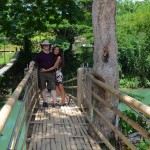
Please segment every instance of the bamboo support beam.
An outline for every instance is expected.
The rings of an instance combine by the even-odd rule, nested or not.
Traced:
[[[7,100],[5,104],[1,110],[0,113],[0,134],[1,134],[5,124],[13,108],[13,107],[18,99],[21,93],[27,82],[30,77],[31,74],[33,70],[33,68],[31,68],[20,83],[19,84],[13,93]]]
[[[110,104],[106,101],[101,98],[96,94],[93,92],[92,93],[94,98],[106,106],[110,109],[115,113],[129,124],[136,130],[146,138],[150,139],[150,133],[149,133],[143,128],[135,122],[130,119],[125,115],[115,108]]]
[[[63,82],[65,83],[68,83],[74,81],[78,80],[77,79],[77,77],[73,78],[69,80]]]
[[[121,138],[119,139],[122,139],[125,144],[130,148],[132,149],[130,150],[136,150],[136,148],[133,144],[129,142],[127,138],[118,130],[116,129],[114,125],[113,125],[99,112],[90,102],[86,101],[86,98],[85,100],[89,106],[93,108],[93,109],[97,114],[107,125],[108,126]]]
[[[27,131],[25,132],[25,136],[23,137],[25,137],[23,141],[22,148],[21,148],[22,150],[24,145],[25,145],[27,137],[27,134],[29,127],[32,117],[32,115],[33,113],[38,100],[40,99],[36,98],[35,97],[35,95],[33,99],[36,99],[34,100],[34,104],[31,110],[31,112],[27,122],[27,126],[26,124]],[[30,105],[31,107],[31,102]]]
[[[77,86],[64,86],[65,89],[77,89]]]
[[[67,93],[68,97],[69,96],[76,101],[77,101],[77,97],[76,97],[72,95]]]
[[[112,88],[104,83],[96,79],[91,75],[89,75],[93,82],[103,88],[107,91],[108,91],[112,94],[114,95],[122,101],[128,105],[141,112],[145,115],[150,118],[150,107],[133,98],[127,95],[120,92],[120,91],[113,88]]]

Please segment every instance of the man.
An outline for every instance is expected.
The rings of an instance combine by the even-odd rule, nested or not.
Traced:
[[[39,84],[40,89],[42,100],[43,98],[43,107],[48,107],[48,103],[46,101],[46,83],[49,90],[50,88],[51,90],[51,95],[53,99],[53,105],[51,106],[55,107],[57,96],[56,98],[55,81],[55,75],[54,71],[46,72],[40,72],[40,69],[43,68],[47,69],[53,66],[53,60],[54,56],[52,52],[50,52],[51,45],[48,40],[43,40],[41,43],[41,48],[42,48],[41,52],[38,53],[30,63],[29,68],[34,66],[36,62],[38,66]]]

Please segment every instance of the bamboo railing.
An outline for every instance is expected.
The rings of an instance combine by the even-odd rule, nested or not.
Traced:
[[[92,74],[92,70],[89,68],[79,68],[77,72],[77,77],[64,82],[64,86],[67,92],[76,102],[77,100],[77,105],[81,108],[85,116],[91,127],[95,132],[100,139],[106,146],[108,149],[113,150],[115,149],[115,146],[111,144],[111,143],[103,134],[94,123],[93,120],[94,117],[93,114],[96,114],[99,118],[101,120],[122,140],[131,150],[135,150],[136,146],[128,140],[128,139],[122,132],[118,130],[115,125],[108,121],[99,110],[95,107],[94,102],[95,101],[108,108],[134,128],[137,131],[145,138],[150,139],[150,134],[146,129],[135,122],[122,113],[121,111],[114,107],[109,103],[102,98],[93,90],[93,86],[96,85],[103,89],[103,90],[108,92],[118,99],[126,104],[130,107],[137,111],[144,116],[150,119],[150,107],[127,95],[113,88],[101,81],[97,79],[96,75]],[[22,149],[26,147],[26,138],[28,134],[28,129],[34,109],[38,102],[38,88],[37,69],[26,70],[25,76],[8,100],[0,112],[0,134],[3,134],[3,129],[10,114],[17,100],[22,100],[20,108],[15,125],[11,138],[9,142],[8,149]],[[25,125],[26,129],[23,140],[20,147],[20,142],[19,142],[21,135],[22,130]]]
[[[28,129],[29,125],[32,115],[34,109],[37,103],[38,99],[38,88],[37,69],[33,69],[28,70],[27,68],[25,71],[25,76],[13,93],[8,99],[3,107],[0,112],[0,132],[3,136],[3,129],[14,106],[17,101],[20,100],[22,101],[15,124],[15,126],[11,135],[7,150],[8,149],[14,150],[19,149],[24,149],[22,148],[26,147],[26,137],[28,133]],[[26,130],[24,135],[22,137],[22,131],[24,127]],[[23,142],[21,144],[20,139],[21,138],[23,138]]]
[[[119,131],[112,123],[108,121],[94,105],[94,101],[96,101],[100,103],[105,107],[109,108],[111,110],[118,116],[128,123],[130,125],[145,138],[149,139],[150,141],[150,134],[146,129],[135,122],[122,113],[122,112],[114,107],[109,103],[105,100],[100,97],[93,89],[94,84],[95,84],[104,90],[108,92],[127,105],[137,111],[144,116],[145,116],[150,119],[150,107],[131,97],[127,95],[122,93],[122,92],[111,87],[103,82],[99,80],[98,80],[96,75],[92,74],[92,70],[89,68],[80,68],[78,69],[77,78],[77,86],[75,85],[71,87],[68,88],[71,88],[76,87],[77,89],[77,95],[75,96],[77,100],[78,106],[82,108],[84,114],[93,129],[97,135],[102,141],[106,146],[109,149],[116,149],[111,144],[98,129],[94,124],[93,121],[93,114],[96,113],[99,118],[100,119],[118,136],[127,146],[129,148],[132,150],[135,150],[136,148],[134,144],[130,142],[128,138]],[[73,79],[69,79],[71,80],[66,81],[66,83],[69,81],[73,81]],[[88,110],[87,112],[87,108],[88,106]],[[149,122],[146,123],[149,124]]]

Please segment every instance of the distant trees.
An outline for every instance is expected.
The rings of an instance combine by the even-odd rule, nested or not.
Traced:
[[[121,72],[121,78],[127,77],[130,78],[136,78],[135,82],[139,82],[139,86],[150,86],[150,81],[149,83],[150,78],[149,74],[150,66],[150,33],[150,3],[147,1],[138,2],[134,3],[131,1],[126,1],[124,2],[118,1],[117,18],[117,38],[118,44],[119,54],[118,58]]]
[[[88,62],[92,67],[93,61],[93,49],[81,45],[93,45],[94,38],[93,34],[92,21],[92,0],[78,0],[80,1],[72,0],[58,0],[44,1],[38,0],[36,1],[32,0],[28,1],[22,0],[10,0],[12,1],[1,0],[0,14],[0,34],[9,38],[9,42],[10,41],[15,44],[23,45],[25,51],[30,52],[32,47],[32,42],[37,43],[44,38],[48,38],[53,44],[58,44],[64,49],[67,60],[67,62],[71,62],[72,59],[73,61],[72,65],[75,67],[69,68],[73,72],[72,68],[76,69],[78,67],[84,62]],[[138,2],[140,1],[124,0],[117,0],[117,8],[116,25],[118,48],[118,58],[119,62],[120,74],[121,79],[129,78],[127,79],[135,78],[140,84],[137,86],[150,86],[148,71],[150,68],[150,40],[149,42],[150,36],[149,32],[150,28],[150,4],[148,0]],[[86,38],[85,42],[77,43],[79,47],[74,55],[72,51],[71,51],[75,36],[80,39],[81,38]],[[86,56],[89,58],[85,61]]]
[[[77,24],[78,20],[82,19],[82,14],[79,7],[78,6],[75,2],[74,0],[62,1],[39,1],[41,0],[35,1],[33,0],[29,1],[25,1],[19,0],[17,1],[13,0],[11,1],[6,1],[4,4],[3,9],[0,10],[1,11],[0,22],[1,28],[1,32],[5,32],[7,37],[9,37],[12,42],[20,44],[23,40],[24,39],[29,38],[29,39],[41,32],[50,32],[51,35],[57,37],[61,34],[61,36],[67,36],[69,37],[72,33],[74,37],[74,32],[69,32],[72,26],[72,31],[74,31],[73,25]]]

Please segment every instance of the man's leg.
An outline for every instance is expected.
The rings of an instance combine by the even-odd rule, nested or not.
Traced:
[[[53,101],[54,104],[56,104],[57,99],[56,90],[51,90],[51,94]]]
[[[43,102],[46,102],[46,89],[44,89],[39,92],[41,92],[41,96],[43,100]]]

